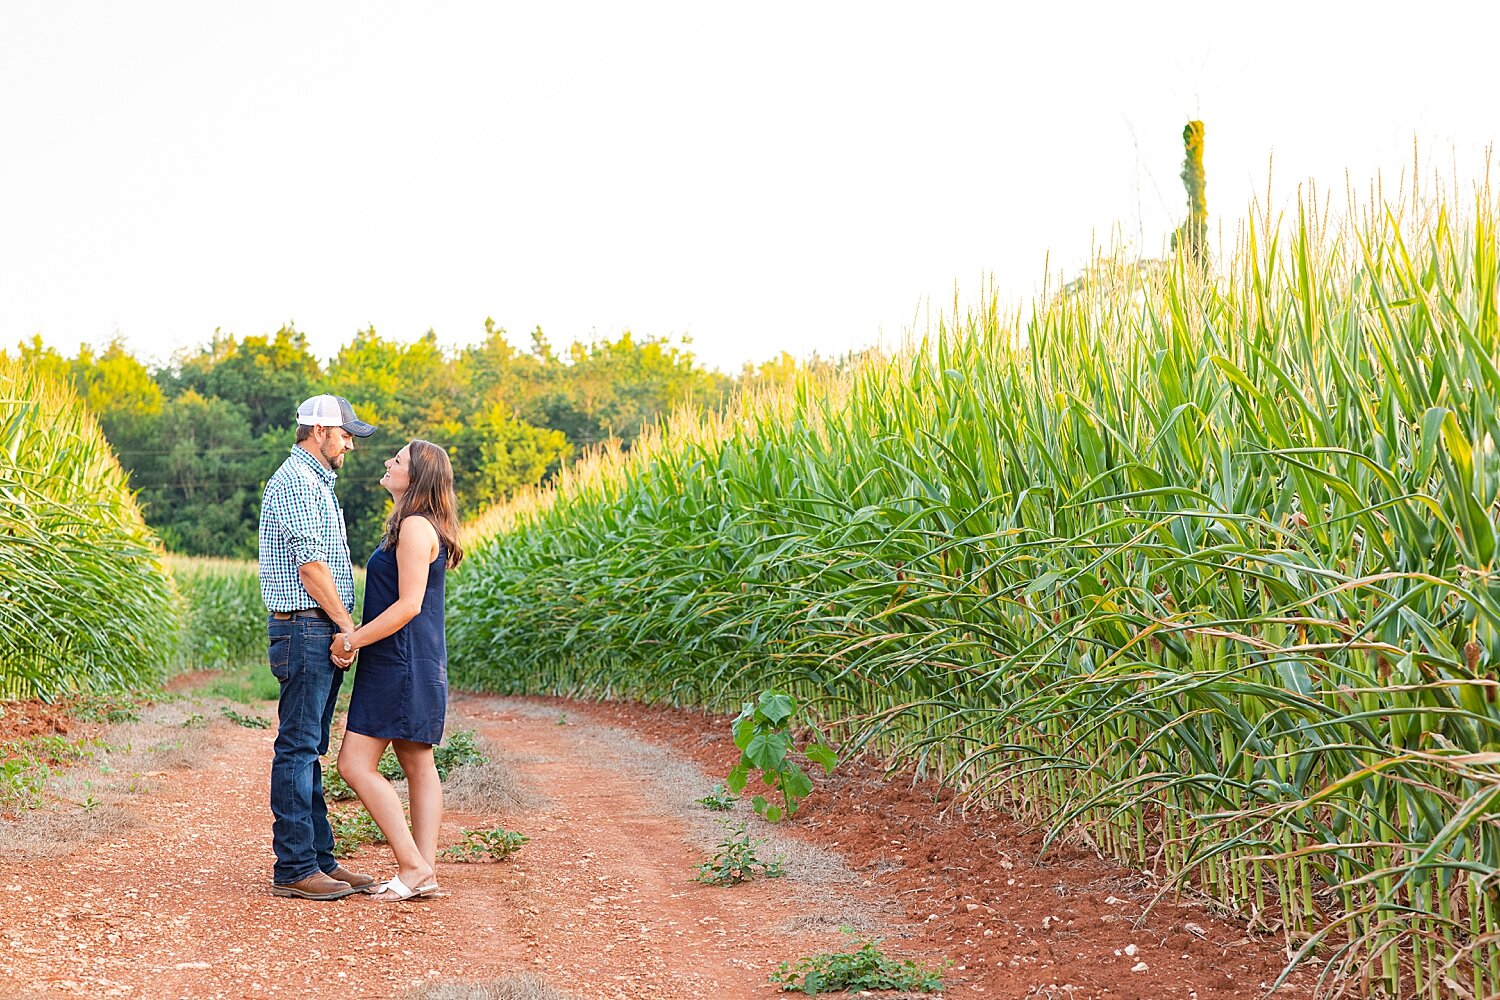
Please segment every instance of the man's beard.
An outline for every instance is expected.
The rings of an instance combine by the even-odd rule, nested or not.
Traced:
[[[341,448],[330,456],[325,448],[324,456],[332,469],[337,470],[341,468],[344,461],[345,454]]]

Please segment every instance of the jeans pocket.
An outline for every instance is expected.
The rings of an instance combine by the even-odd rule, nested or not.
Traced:
[[[283,684],[290,679],[292,635],[288,634],[271,635],[269,649],[269,663],[272,674]]]

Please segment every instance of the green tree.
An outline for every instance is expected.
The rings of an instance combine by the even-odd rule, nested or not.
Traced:
[[[264,483],[291,445],[291,436],[272,432],[258,439],[251,435],[249,417],[244,404],[204,396],[191,388],[164,404],[148,447],[135,456],[132,471],[148,519],[169,549],[187,554],[254,557],[257,545],[256,528],[260,496]]]
[[[378,542],[388,508],[388,495],[379,484],[384,462],[411,438],[431,438],[442,445],[440,428],[463,426],[465,416],[462,394],[451,362],[445,357],[432,331],[408,345],[384,338],[371,327],[358,332],[352,342],[341,350],[330,366],[322,388],[350,399],[360,417],[378,426],[377,434],[360,442],[345,462],[338,489],[345,511],[351,549],[357,559],[370,552]]]
[[[1206,180],[1203,159],[1205,130],[1203,122],[1195,120],[1184,125],[1183,136],[1185,154],[1180,176],[1188,195],[1188,216],[1182,226],[1173,234],[1171,243],[1174,249],[1181,247],[1195,262],[1207,263],[1207,229]]]
[[[461,509],[466,516],[473,515],[506,498],[522,486],[534,485],[558,470],[573,451],[563,431],[538,427],[519,419],[503,405],[497,403],[465,420],[461,426],[446,428]]]
[[[541,423],[561,430],[578,446],[594,445],[614,436],[628,447],[645,428],[680,405],[691,403],[710,407],[721,405],[734,385],[730,379],[719,372],[701,368],[692,353],[661,338],[651,337],[639,341],[628,331],[615,340],[572,345],[566,364],[556,366],[550,373],[549,390],[540,401]]]
[[[197,352],[179,357],[176,369],[166,374],[166,387],[171,396],[190,388],[205,397],[215,397],[244,405],[253,437],[272,429],[294,425],[297,404],[315,392],[324,375],[320,365],[309,349],[305,334],[285,325],[273,335],[248,336],[242,340],[216,332],[211,342]]]

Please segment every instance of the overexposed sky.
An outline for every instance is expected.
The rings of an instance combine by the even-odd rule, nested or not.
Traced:
[[[1417,139],[1422,169],[1477,180],[1500,130],[1494,51],[1500,4],[1206,3],[621,3],[85,2],[0,0],[0,347],[37,334],[66,352],[121,335],[138,355],[159,360],[214,333],[261,334],[293,321],[325,358],[365,325],[405,341],[433,327],[444,344],[474,343],[491,316],[523,346],[539,324],[556,344],[623,332],[688,337],[700,358],[725,370],[781,352],[833,354],[899,335],[992,281],[1008,301],[1030,294],[1047,270],[1069,276],[1115,234],[1154,255],[1185,212],[1180,131],[1188,117],[1205,120],[1210,224],[1231,226],[1265,190],[1274,153],[1272,204],[1283,206],[1305,179],[1335,192],[1410,168]]]

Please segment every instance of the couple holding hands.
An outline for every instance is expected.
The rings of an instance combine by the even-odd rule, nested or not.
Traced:
[[[435,856],[443,807],[442,789],[432,757],[444,727],[447,692],[444,592],[445,572],[461,560],[452,466],[445,450],[429,442],[413,439],[387,460],[381,482],[395,501],[382,538],[367,564],[363,625],[353,624],[355,593],[343,513],[333,488],[346,454],[376,429],[359,419],[344,397],[320,394],[298,408],[295,447],[265,486],[259,526],[260,589],[268,611],[270,669],[281,684],[270,786],[274,853],[273,894],[326,901],[362,892],[381,902],[421,899],[436,893]],[[337,763],[339,771],[381,829],[396,856],[397,873],[385,882],[344,869],[332,855],[334,840],[323,795],[321,756],[328,751],[338,689],[357,656],[359,660]],[[407,778],[410,824],[394,787],[377,770],[385,747],[391,746]]]

